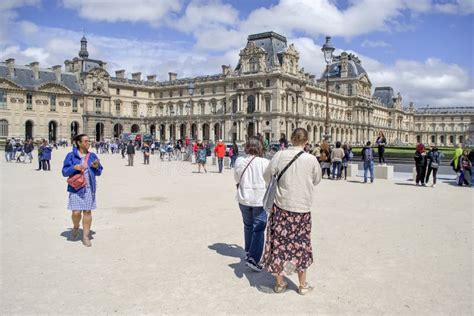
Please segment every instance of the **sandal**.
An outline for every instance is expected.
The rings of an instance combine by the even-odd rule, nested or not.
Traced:
[[[73,228],[72,230],[72,234],[73,240],[76,240],[79,235],[79,228]]]
[[[91,247],[92,245],[89,239],[82,239],[82,241],[83,245],[87,247]]]
[[[286,291],[288,286],[288,285],[285,281],[284,283],[280,285],[281,284],[276,283],[274,288],[274,292],[277,293],[282,293]]]
[[[312,291],[314,288],[315,287],[306,282],[304,285],[300,285],[298,291],[299,294],[301,295],[305,295]]]

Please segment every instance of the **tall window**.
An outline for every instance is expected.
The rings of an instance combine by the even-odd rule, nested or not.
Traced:
[[[56,96],[54,95],[50,95],[50,111],[56,111]]]
[[[250,81],[249,84],[249,88],[253,88],[254,84],[253,81]]]
[[[216,88],[214,85],[212,88],[212,93],[215,94],[216,94]]]
[[[205,90],[203,86],[200,90],[201,95],[204,95],[205,94]]]
[[[8,121],[4,119],[0,120],[0,137],[8,137]]]
[[[152,114],[152,105],[148,105],[147,110],[147,116],[151,116]]]
[[[118,88],[116,88],[116,95],[120,95],[120,89]]]
[[[202,102],[200,106],[201,112],[200,114],[203,115],[205,114],[205,104],[203,103]]]
[[[118,100],[116,100],[115,103],[115,111],[117,115],[120,115],[121,111],[121,102]]]
[[[271,86],[271,82],[270,79],[267,79],[266,82],[266,87],[270,87]]]
[[[95,111],[97,114],[101,114],[102,110],[102,108],[101,99],[96,99],[95,102]]]
[[[348,87],[348,94],[349,96],[353,94],[353,91],[352,84],[349,84]]]
[[[73,113],[77,113],[78,111],[78,99],[74,97],[73,99],[72,97],[72,111]]]
[[[254,57],[250,58],[249,63],[249,68],[250,72],[256,72],[257,70],[257,61]]]
[[[137,104],[133,104],[133,116],[136,117],[138,116],[138,106]]]
[[[32,95],[31,93],[27,93],[26,96],[26,109],[28,110],[32,110],[32,103],[33,105],[32,99]]]
[[[169,97],[172,98],[173,96],[173,91],[169,91]]]
[[[133,90],[133,96],[136,97],[137,95],[137,90]]]
[[[159,97],[162,98],[163,98],[163,92],[160,92]]]
[[[152,98],[152,92],[147,93],[149,94],[149,98]]]
[[[183,96],[183,90],[179,90],[179,96]]]
[[[7,92],[4,90],[0,90],[0,108],[6,108],[7,106]]]
[[[233,99],[232,102],[232,113],[236,113],[238,110],[238,108],[237,99]]]
[[[265,108],[266,112],[270,112],[271,110],[271,101],[270,97],[266,97],[268,98],[265,98]]]
[[[216,114],[217,112],[217,105],[214,101],[211,105],[211,112],[212,114]]]

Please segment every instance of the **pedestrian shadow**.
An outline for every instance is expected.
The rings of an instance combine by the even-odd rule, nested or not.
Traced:
[[[275,283],[274,277],[270,274],[264,271],[259,273],[252,270],[245,265],[245,252],[243,248],[234,244],[216,243],[207,247],[210,249],[217,252],[218,254],[239,259],[239,261],[228,266],[234,270],[234,275],[240,279],[245,276],[248,281],[250,286],[256,288],[260,292],[268,294],[274,294],[273,288]],[[288,284],[288,289],[298,290],[298,287],[292,281],[285,277],[285,280]]]
[[[81,241],[83,237],[83,230],[81,227],[79,230],[79,234],[77,238],[78,239],[74,239],[72,235],[72,228],[69,229],[61,233],[60,236],[65,237],[67,241],[75,242],[76,241]],[[93,235],[97,234],[92,229],[90,232],[90,240],[94,239]]]
[[[360,184],[364,184],[364,182],[363,181],[351,180],[347,180],[347,182]]]
[[[416,184],[414,183],[406,183],[396,182],[393,184],[404,186],[416,186]]]

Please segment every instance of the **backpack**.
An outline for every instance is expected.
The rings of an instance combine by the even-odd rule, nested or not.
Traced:
[[[349,159],[347,160],[352,161],[354,156],[354,155],[352,151],[349,151],[348,157]]]
[[[229,151],[229,156],[232,157],[233,155],[233,148],[230,148]]]
[[[371,148],[365,148],[364,151],[364,161],[367,162],[372,161],[373,159],[373,152]]]

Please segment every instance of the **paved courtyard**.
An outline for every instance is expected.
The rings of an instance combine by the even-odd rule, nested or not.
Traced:
[[[47,314],[65,315],[80,314],[236,314],[322,314],[467,315],[473,313],[473,216],[473,191],[469,188],[453,186],[446,176],[436,188],[412,186],[412,182],[398,178],[392,181],[380,180],[372,185],[359,184],[361,178],[353,178],[346,182],[323,180],[317,189],[313,211],[313,242],[315,263],[308,271],[308,280],[316,285],[315,291],[304,297],[297,295],[295,283],[287,293],[277,295],[272,293],[273,279],[269,274],[251,272],[242,264],[243,224],[234,198],[235,188],[231,172],[198,174],[196,166],[180,162],[162,162],[154,155],[149,166],[142,165],[141,155],[136,155],[136,167],[128,167],[119,155],[100,155],[105,171],[98,181],[98,209],[94,212],[92,248],[86,248],[78,241],[72,241],[65,180],[60,173],[63,158],[67,150],[53,151],[52,172],[34,171],[37,161],[30,165],[0,162],[1,191],[1,250],[0,313],[4,315]]]

